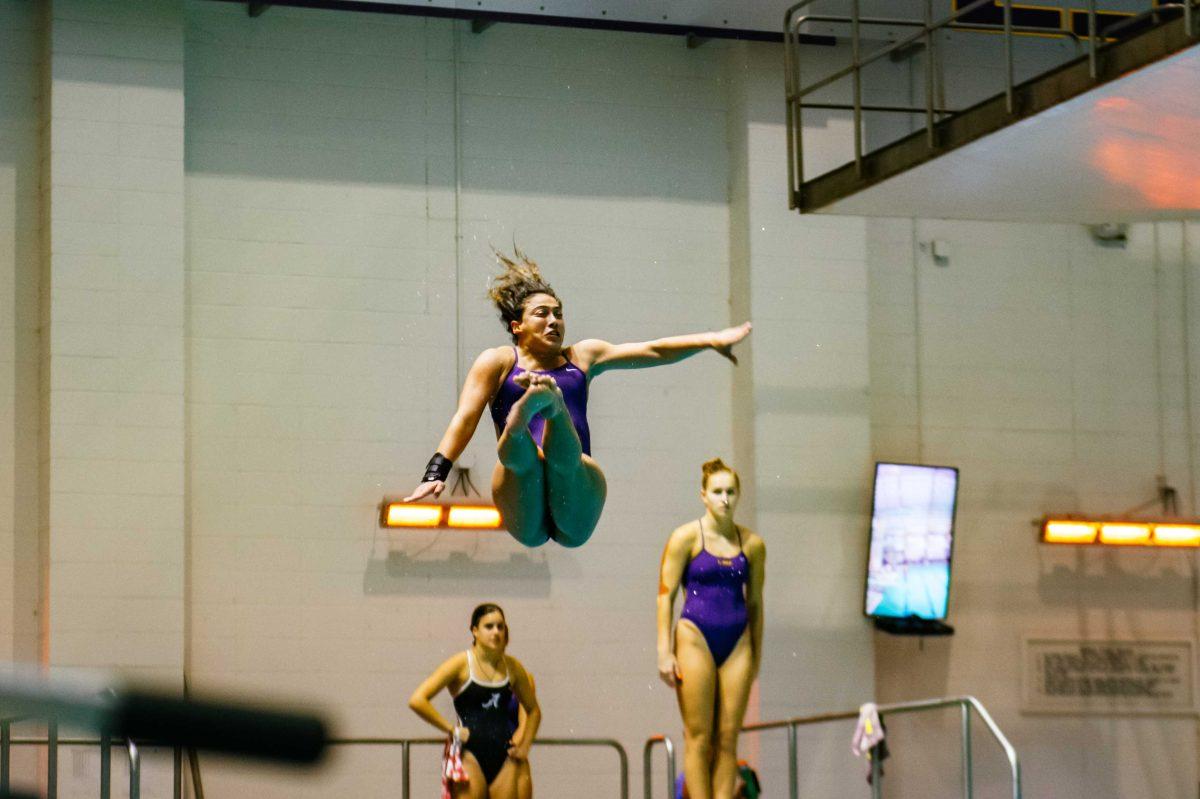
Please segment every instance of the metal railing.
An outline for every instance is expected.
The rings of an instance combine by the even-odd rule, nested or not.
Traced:
[[[955,707],[961,708],[961,726],[963,781],[963,796],[967,799],[973,797],[973,763],[971,729],[971,711],[975,712],[1004,752],[1009,764],[1013,799],[1021,799],[1021,785],[1019,761],[1015,750],[982,704],[972,696],[962,696],[880,705],[877,709],[880,717]],[[797,744],[799,727],[857,719],[859,711],[843,711],[749,724],[742,728],[742,733],[784,729],[788,730],[788,786],[790,799],[799,799],[799,773]],[[651,757],[654,747],[661,743],[665,749],[668,781],[668,797],[674,797],[676,774],[674,746],[669,736],[657,735],[647,740],[643,749],[644,781],[644,799],[652,799]],[[871,750],[872,799],[881,799],[883,778],[878,750]]]
[[[142,788],[142,747],[153,745],[130,740],[114,740],[107,738],[59,738],[53,726],[44,738],[12,738],[12,724],[16,719],[0,721],[0,796],[10,790],[10,754],[12,746],[47,746],[47,799],[58,799],[58,750],[60,746],[100,746],[100,798],[107,799],[112,795],[112,746],[120,746],[125,750],[130,766],[130,799],[139,799]],[[336,738],[329,741],[329,746],[401,746],[401,799],[408,799],[412,793],[412,759],[409,754],[413,746],[443,746],[445,738]],[[620,769],[620,799],[629,799],[629,758],[619,741],[608,738],[539,738],[534,741],[534,746],[600,746],[616,750]],[[173,748],[174,799],[182,798],[182,748],[177,746]]]
[[[129,740],[115,740],[107,737],[93,738],[59,738],[57,734],[57,724],[48,724],[48,734],[44,737],[11,738],[10,721],[0,722],[0,795],[4,795],[11,789],[10,760],[11,747],[28,746],[46,747],[47,754],[46,799],[57,799],[58,751],[60,747],[71,746],[100,747],[100,763],[99,792],[100,799],[110,799],[112,791],[111,751],[113,747],[121,747],[127,755],[129,776],[129,799],[140,799],[142,746],[156,747],[152,742],[139,744]],[[182,799],[182,749],[178,747],[162,747],[174,749],[173,774],[174,778],[173,799]]]
[[[1011,115],[1015,112],[1014,34],[1025,33],[1072,39],[1078,44],[1081,38],[1072,31],[1052,30],[1015,25],[1013,21],[1013,0],[972,0],[937,21],[933,20],[933,0],[924,0],[924,20],[867,18],[860,15],[860,0],[850,0],[850,16],[798,15],[799,11],[813,4],[817,0],[800,0],[784,12],[784,39],[789,209],[799,207],[804,184],[802,108],[838,108],[853,111],[854,174],[861,179],[863,172],[863,112],[924,113],[927,147],[932,150],[937,146],[935,123],[957,112],[935,106],[934,33],[942,29],[995,31],[1004,34],[1004,93],[1007,112]],[[919,43],[925,47],[923,107],[865,105],[862,98],[862,69],[882,58]],[[809,22],[836,22],[850,24],[851,64],[806,86],[802,84],[800,28]],[[1112,34],[1149,18],[1155,19],[1164,14],[1181,14],[1187,35],[1195,38],[1198,0],[1162,3],[1098,32],[1096,1],[1087,0],[1088,31],[1086,41],[1090,77],[1097,79],[1097,54],[1112,43]],[[863,55],[861,29],[865,27],[920,27],[917,32]],[[846,77],[852,78],[852,102],[847,105],[827,103],[805,104],[802,99]],[[1003,24],[959,22],[967,14],[994,3],[1003,5]]]
[[[415,746],[430,746],[441,747],[445,745],[447,738],[356,738],[330,739],[327,743],[331,746],[400,746],[402,779],[401,799],[411,799],[411,749]],[[621,799],[629,799],[629,775],[628,756],[622,744],[615,739],[597,738],[537,738],[534,742],[534,747],[547,746],[572,747],[598,747],[611,748],[617,752],[619,764],[619,786]]]
[[[643,760],[644,794],[645,799],[652,799],[652,751],[656,745],[662,744],[665,750],[666,762],[667,797],[675,797],[676,767],[674,745],[671,739],[664,735],[657,735],[648,739],[643,748]]]
[[[43,746],[47,748],[47,786],[46,799],[57,799],[57,774],[58,748],[64,746],[96,746],[100,748],[100,799],[111,799],[111,749],[116,746],[122,747],[128,756],[129,786],[129,799],[140,799],[142,747],[151,747],[152,743],[110,739],[106,737],[60,739],[57,734],[57,725],[50,723],[46,737],[12,738],[10,725],[23,719],[0,719],[0,796],[10,791],[10,753],[13,746]],[[445,738],[347,738],[328,740],[330,746],[401,746],[402,799],[411,799],[411,750],[413,746],[444,746]],[[629,770],[628,757],[623,745],[613,739],[594,738],[539,738],[534,741],[534,746],[601,747],[615,749],[619,763],[619,787],[621,799],[629,799]],[[173,751],[173,799],[182,799],[182,747],[170,747]]]

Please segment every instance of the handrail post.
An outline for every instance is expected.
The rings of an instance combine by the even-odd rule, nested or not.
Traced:
[[[927,138],[927,145],[931,150],[935,145],[934,117],[933,50],[932,15],[932,0],[925,0],[924,9],[925,37],[924,35],[925,51],[924,63],[925,69],[925,111]]]
[[[788,183],[788,200],[789,210],[794,210],[796,206],[795,199],[795,154],[793,122],[793,103],[798,101],[793,96],[796,90],[793,74],[793,64],[791,18],[792,12],[790,8],[785,14],[784,27],[785,110]]]
[[[962,759],[964,790],[964,799],[973,799],[973,762],[971,730],[970,704],[964,700],[961,705],[962,751]]]
[[[851,0],[851,23],[853,82],[853,127],[856,176],[862,177],[863,169],[862,110],[860,51],[860,27],[859,0]]]
[[[173,750],[173,799],[182,799],[182,747],[176,746]]]
[[[1006,79],[1006,107],[1009,114],[1014,113],[1014,64],[1013,43],[1012,0],[1004,0],[1003,16],[1006,65],[1005,71]]]
[[[139,750],[136,744],[133,740],[127,740],[127,747],[129,766],[129,799],[140,799],[140,764],[141,760]]]
[[[402,743],[402,799],[410,799],[411,788],[410,777],[410,742],[406,740]]]
[[[668,797],[674,797],[675,785],[677,777],[676,772],[676,762],[673,743],[670,738],[664,737],[664,748],[667,758],[667,769]]]
[[[629,768],[628,757],[624,747],[614,741],[614,748],[616,748],[619,758],[621,786],[621,793],[622,799],[629,799],[629,793],[630,789],[629,782]]]
[[[674,796],[676,775],[675,768],[674,745],[670,738],[665,735],[656,735],[646,740],[643,749],[643,787],[644,799],[651,799],[653,795],[652,780],[652,752],[656,744],[662,743],[667,760],[666,769],[666,774],[668,789],[666,794],[669,799]]]
[[[797,728],[795,724],[789,724],[788,728],[788,763],[789,785],[789,795],[790,799],[798,799],[799,795],[798,776],[797,733]]]
[[[52,719],[47,723],[47,799],[57,799],[58,753],[58,725],[56,720]]]
[[[1088,24],[1088,46],[1089,74],[1092,79],[1096,79],[1098,74],[1097,67],[1096,34],[1097,30],[1096,7],[1095,0],[1088,0],[1087,4]]]
[[[992,736],[1000,744],[1009,762],[1012,779],[1013,799],[1021,799],[1020,765],[1015,750],[996,724],[984,706],[973,697],[967,696],[961,699],[970,704],[976,711]]]
[[[100,739],[100,799],[111,799],[111,740],[107,734],[103,734]]]
[[[10,759],[11,737],[11,722],[7,719],[0,722],[0,792],[7,794],[10,789]]]
[[[869,753],[871,760],[871,777],[872,799],[881,799],[882,795],[882,776],[881,759],[882,745],[878,744],[871,748]]]
[[[651,799],[652,794],[651,754],[654,738],[646,740],[643,750],[643,799]]]

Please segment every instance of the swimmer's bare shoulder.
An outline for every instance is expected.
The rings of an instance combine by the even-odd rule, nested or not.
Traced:
[[[699,524],[697,520],[691,520],[675,528],[669,537],[666,547],[666,553],[691,552],[699,538]]]
[[[466,382],[468,386],[472,385],[479,386],[479,390],[487,390],[489,394],[497,389],[501,380],[511,369],[515,362],[515,353],[511,347],[494,347],[483,350],[477,357],[468,374]]]

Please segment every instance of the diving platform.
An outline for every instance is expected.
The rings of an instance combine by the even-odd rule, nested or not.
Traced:
[[[1087,52],[1019,84],[1013,81],[1013,37],[1029,31],[1013,21],[1011,0],[982,0],[961,4],[945,19],[933,20],[928,0],[925,20],[883,20],[851,16],[840,19],[851,26],[851,66],[805,84],[797,35],[807,21],[831,18],[801,14],[812,0],[792,6],[786,20],[789,205],[802,213],[1095,223],[1173,218],[1200,210],[1200,2],[1162,3],[1098,32],[1099,19],[1091,2],[1085,35],[1071,34]],[[909,108],[882,108],[863,103],[862,67],[912,46],[932,52],[939,29],[984,29],[1004,37],[1007,81],[1002,92],[958,111],[935,108],[935,58],[924,57],[925,103]],[[810,179],[804,173],[803,113],[807,107],[830,108],[828,104],[805,103],[805,98],[839,80],[851,80],[853,101],[840,107],[853,114],[854,160]],[[915,132],[865,153],[863,113],[889,110],[924,117],[925,124]],[[874,24],[903,25],[913,33],[866,54],[862,30]],[[999,24],[962,24],[970,13],[990,5],[1003,7]]]

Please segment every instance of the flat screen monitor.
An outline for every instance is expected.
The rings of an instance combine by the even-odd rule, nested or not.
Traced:
[[[878,462],[875,470],[871,530],[864,613],[879,620],[890,618],[940,620],[946,617],[949,591],[958,476],[958,469],[951,467]]]

